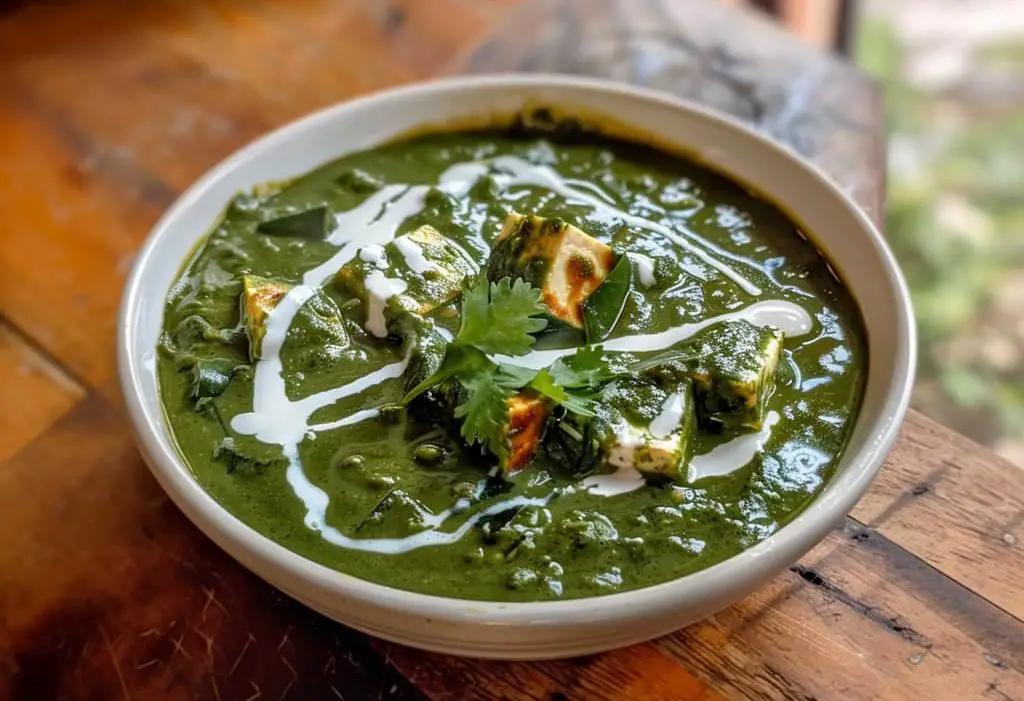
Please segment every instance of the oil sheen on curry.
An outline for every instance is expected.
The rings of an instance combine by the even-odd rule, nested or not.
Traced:
[[[350,575],[405,590],[465,599],[521,601],[580,598],[630,590],[671,580],[722,561],[765,539],[800,512],[832,476],[857,415],[867,360],[859,311],[824,259],[784,214],[752,193],[684,157],[554,120],[518,120],[508,128],[420,134],[336,160],[298,179],[236,196],[169,292],[158,358],[162,401],[180,451],[202,485],[229,511],[262,534],[308,558]]]

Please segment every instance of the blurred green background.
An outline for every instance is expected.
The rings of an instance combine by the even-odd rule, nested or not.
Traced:
[[[1024,2],[1018,1],[869,3],[859,29],[857,61],[885,85],[889,167],[886,234],[909,280],[919,325],[921,353],[914,403],[919,410],[989,446],[1024,468],[1024,25]]]

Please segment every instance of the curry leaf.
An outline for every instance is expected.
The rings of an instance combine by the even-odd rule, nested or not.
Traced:
[[[258,233],[267,235],[293,237],[314,240],[322,240],[336,227],[336,219],[328,206],[324,205],[300,211],[287,213],[259,223],[257,227]]]
[[[583,305],[584,326],[588,344],[604,340],[613,331],[621,316],[632,287],[632,263],[627,255],[622,255],[618,262],[603,282],[586,300]]]
[[[191,368],[190,398],[197,401],[218,396],[224,392],[230,382],[237,363],[231,360],[223,358],[215,358],[211,359],[197,358]]]

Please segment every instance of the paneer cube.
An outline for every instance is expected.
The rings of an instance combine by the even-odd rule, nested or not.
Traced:
[[[609,246],[593,238],[578,228],[559,219],[547,219],[533,215],[524,215],[512,212],[506,218],[503,229],[494,242],[488,265],[488,277],[493,282],[505,277],[523,278],[542,291],[542,298],[551,316],[577,328],[583,329],[583,303],[603,282],[615,264],[615,255]]]
[[[621,468],[632,468],[647,476],[660,476],[679,482],[684,481],[688,446],[684,442],[684,434],[678,433],[672,434],[665,438],[654,438],[645,427],[640,427],[624,422],[615,426],[613,436],[606,447],[608,464]]]
[[[241,298],[241,315],[249,340],[249,350],[250,358],[253,362],[261,357],[262,340],[266,333],[265,322],[268,314],[288,292],[291,286],[285,283],[254,275],[244,275],[243,280],[243,290]]]
[[[550,402],[545,398],[530,394],[520,393],[510,397],[507,401],[509,412],[509,422],[505,429],[505,434],[509,444],[508,457],[501,466],[504,474],[511,474],[525,467],[533,459],[543,437],[545,424],[551,409]]]
[[[390,298],[397,298],[401,308],[417,314],[424,315],[459,296],[464,279],[474,272],[474,266],[457,246],[431,226],[425,225],[412,232],[396,238],[384,246],[366,246],[339,270],[335,279],[339,285],[363,301],[366,312],[366,329],[380,338],[388,334],[386,312]]]
[[[693,388],[688,380],[668,390],[646,380],[627,380],[611,390],[606,399],[610,408],[618,414],[618,418],[610,421],[602,442],[602,449],[607,463],[617,468],[633,468],[648,477],[664,478],[680,483],[685,481],[687,463],[690,455],[696,426]]]
[[[706,329],[691,341],[690,347],[696,356],[691,373],[695,386],[698,416],[702,421],[718,423],[727,427],[747,427],[760,430],[766,413],[767,401],[774,389],[776,372],[783,348],[783,333],[773,328],[757,326],[743,319],[715,325]]]

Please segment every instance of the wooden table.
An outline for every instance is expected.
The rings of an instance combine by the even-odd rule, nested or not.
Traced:
[[[465,0],[117,1],[66,0],[59,4],[0,3],[0,461],[0,594],[0,699],[249,699],[630,699],[1021,699],[1024,691],[1024,472],[914,412],[885,470],[842,528],[757,594],[702,623],[657,641],[590,658],[534,664],[499,664],[426,654],[364,637],[305,610],[238,567],[193,528],[159,490],[132,445],[113,378],[114,312],[133,253],[160,212],[200,173],[253,136],[312,109],[382,86],[458,71],[553,70],[609,76],[685,94],[747,119],[823,165],[876,217],[883,203],[881,96],[876,86],[849,67],[804,46],[749,12],[700,0],[498,1]]]

